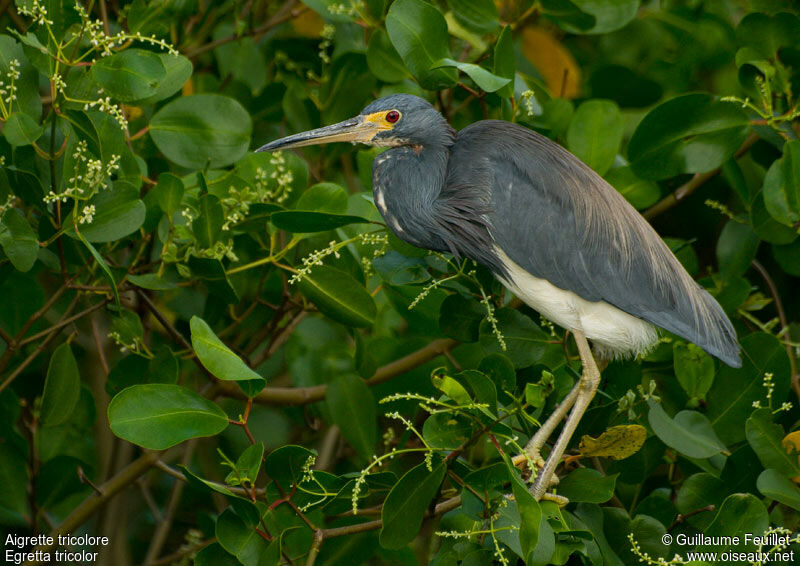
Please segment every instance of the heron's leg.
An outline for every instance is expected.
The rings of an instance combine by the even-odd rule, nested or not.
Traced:
[[[600,381],[600,372],[592,354],[587,340],[582,331],[572,330],[581,358],[583,368],[581,378],[577,386],[577,391],[572,409],[554,446],[544,466],[540,471],[530,491],[536,500],[540,500],[551,484],[551,479],[580,420],[594,396]]]
[[[540,469],[546,464],[541,456],[541,450],[546,442],[560,422],[564,419],[574,403],[580,389],[580,380],[554,410],[547,419],[530,439],[525,448],[525,452]]]

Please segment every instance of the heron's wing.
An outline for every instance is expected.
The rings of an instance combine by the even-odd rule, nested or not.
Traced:
[[[630,314],[668,330],[691,341],[732,366],[740,365],[738,344],[731,323],[717,302],[691,278],[654,230],[624,198],[591,169],[563,148],[531,130],[505,122],[483,120],[459,132],[451,157],[445,198],[457,198],[458,192],[483,192],[483,198],[489,200],[488,222],[493,240],[512,260],[535,277],[544,279],[589,301],[604,301]]]

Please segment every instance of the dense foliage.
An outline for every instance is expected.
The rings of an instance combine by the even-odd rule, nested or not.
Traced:
[[[800,522],[798,382],[800,242],[800,9],[791,0],[352,0],[116,1],[0,0],[0,523],[5,536],[62,533],[109,536],[97,564],[326,564],[593,564],[684,563],[691,550],[772,550],[749,539],[732,546],[680,541],[679,535],[793,534]],[[547,135],[583,159],[650,219],[692,275],[718,299],[735,324],[743,350],[743,368],[734,370],[672,335],[642,360],[613,362],[572,444],[556,490],[569,504],[534,500],[527,489],[533,471],[521,448],[580,375],[578,354],[566,333],[515,300],[480,265],[405,245],[388,232],[371,201],[371,150],[341,144],[270,155],[249,151],[273,138],[349,118],[377,96],[396,92],[416,93],[434,102],[457,129],[483,118],[508,119]]]

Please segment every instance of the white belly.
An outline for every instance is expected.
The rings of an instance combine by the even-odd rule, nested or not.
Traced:
[[[585,300],[573,292],[561,289],[543,279],[536,278],[512,260],[499,248],[494,249],[510,274],[510,279],[497,278],[521,300],[547,318],[566,329],[582,331],[586,337],[593,341],[596,355],[606,359],[634,356],[644,353],[653,347],[658,341],[657,328],[648,322],[627,313],[604,301],[594,302]]]

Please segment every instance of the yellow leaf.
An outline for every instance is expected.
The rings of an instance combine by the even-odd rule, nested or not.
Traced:
[[[789,455],[793,452],[798,453],[798,464],[800,464],[800,430],[788,433],[782,441],[782,445]],[[800,483],[800,476],[796,476],[790,479],[796,483]]]
[[[579,450],[582,457],[608,457],[616,460],[620,460],[628,457],[639,451],[646,439],[647,433],[645,427],[635,425],[622,425],[609,428],[596,439],[587,435],[583,436],[579,444]]]
[[[324,21],[321,16],[312,10],[306,10],[291,20],[291,25],[293,29],[298,35],[309,38],[320,38],[324,25]]]
[[[572,55],[555,36],[546,30],[534,27],[527,27],[523,30],[522,39],[522,51],[526,58],[533,64],[543,77],[552,96],[569,99],[577,97],[580,93],[581,77],[581,71]]]

